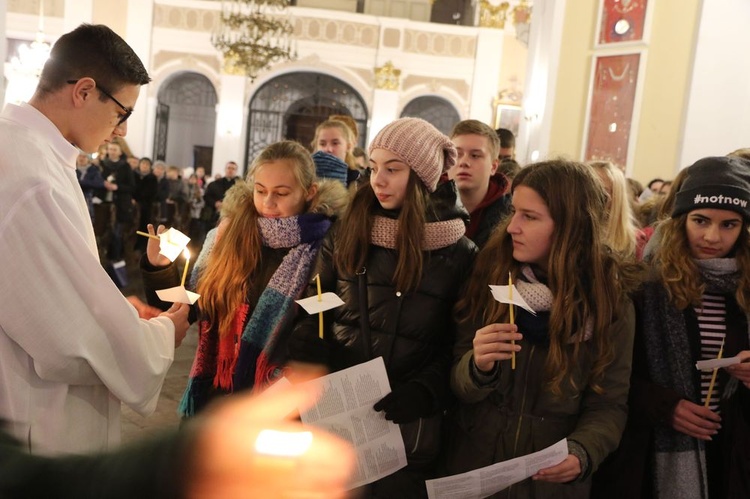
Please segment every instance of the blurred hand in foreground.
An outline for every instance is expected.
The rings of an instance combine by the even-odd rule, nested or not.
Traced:
[[[344,498],[348,496],[347,489],[354,471],[355,455],[349,444],[323,431],[290,420],[297,412],[311,406],[320,394],[318,390],[295,385],[252,396],[236,396],[218,405],[195,420],[197,435],[190,468],[186,474],[186,496],[191,499],[220,498],[225,499],[258,498]],[[282,452],[281,456],[259,452],[256,446],[259,434],[267,430],[282,431],[285,438],[297,439],[304,443],[301,450],[295,450],[280,443],[273,446],[274,452]]]

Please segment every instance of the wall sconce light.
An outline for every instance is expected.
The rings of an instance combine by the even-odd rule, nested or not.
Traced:
[[[512,13],[513,25],[516,31],[516,39],[528,47],[531,18],[531,7],[526,0],[522,0],[513,8]]]

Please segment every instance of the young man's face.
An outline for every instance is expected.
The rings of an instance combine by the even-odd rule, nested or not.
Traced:
[[[68,139],[83,151],[89,153],[94,153],[102,142],[109,142],[116,136],[124,137],[127,133],[127,122],[118,123],[125,114],[126,110],[133,109],[139,95],[140,89],[139,85],[126,84],[116,92],[111,93],[112,97],[118,101],[123,107],[117,104],[113,99],[105,96],[101,101],[102,92],[94,85],[82,90],[84,102],[82,119],[76,119]],[[105,90],[110,93],[110,88]]]
[[[499,160],[490,153],[487,137],[473,134],[453,136],[452,141],[456,147],[458,154],[456,163],[448,172],[449,178],[455,181],[460,192],[472,192],[488,188],[491,176],[496,172]]]

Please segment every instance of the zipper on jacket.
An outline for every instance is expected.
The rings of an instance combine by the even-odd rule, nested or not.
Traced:
[[[403,295],[400,291],[396,291],[397,303],[397,308],[395,313],[396,319],[396,326],[391,337],[390,344],[388,348],[387,353],[388,358],[383,360],[388,367],[393,356],[393,350],[395,346],[395,342],[401,320],[401,316],[403,303]]]
[[[515,434],[513,452],[513,456],[516,457],[518,444],[520,437],[520,433],[525,407],[528,384],[528,378],[532,360],[535,350],[535,345],[532,345],[526,365],[526,369],[524,375],[524,385],[522,398],[519,412],[517,428]],[[508,498],[510,496],[513,486],[512,484],[508,489]]]

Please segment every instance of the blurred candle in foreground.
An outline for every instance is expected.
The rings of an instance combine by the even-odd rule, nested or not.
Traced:
[[[313,435],[310,431],[300,432],[286,432],[275,430],[266,429],[261,431],[258,436],[255,443],[255,451],[261,454],[282,457],[295,457],[300,456],[307,452],[312,444]]]

